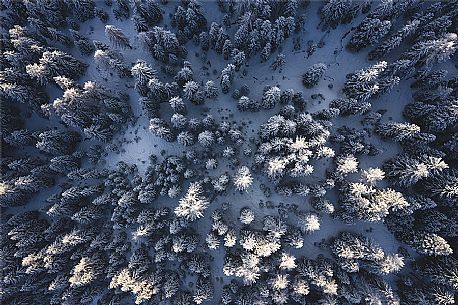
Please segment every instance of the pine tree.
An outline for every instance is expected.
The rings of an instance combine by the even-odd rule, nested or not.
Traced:
[[[408,22],[392,36],[388,39],[382,42],[378,47],[373,50],[369,52],[369,59],[380,59],[384,56],[400,45],[404,39],[410,36],[416,32],[419,27],[420,23],[419,19],[415,19]]]
[[[175,112],[175,113],[184,114],[182,115],[186,114],[186,105],[181,98],[176,96],[177,97],[172,97],[169,102],[170,106]]]
[[[403,258],[397,255],[389,255],[385,254],[382,248],[372,242],[367,238],[347,232],[341,232],[339,236],[335,238],[331,247],[332,252],[336,257],[340,266],[346,271],[351,273],[358,272],[360,268],[364,268],[368,271],[383,274],[398,272],[404,265]]]
[[[42,83],[49,81],[56,76],[66,76],[76,78],[80,77],[84,73],[86,69],[87,65],[79,61],[72,56],[63,52],[59,51],[44,51],[39,61],[39,64],[31,64],[26,66],[26,71],[31,77],[36,78]]]
[[[182,145],[185,146],[190,146],[194,144],[195,142],[195,138],[193,134],[188,131],[181,131],[177,136],[177,142]]]
[[[209,131],[210,130],[206,130],[198,134],[198,143],[205,147],[210,147],[214,144],[215,140],[213,132]]]
[[[412,232],[411,235],[413,235],[407,242],[421,254],[429,256],[447,256],[452,254],[453,250],[447,241],[438,235],[434,233]]]
[[[435,39],[425,41],[421,41],[412,46],[410,50],[405,53],[405,58],[411,59],[418,63],[429,65],[437,62],[439,63],[449,59],[455,52],[457,48],[457,33],[447,33],[442,37]]]
[[[379,79],[381,75],[387,67],[387,63],[382,61],[366,69],[362,69],[351,74],[347,76],[347,80],[344,86],[343,90],[348,97],[356,99],[359,101],[363,102],[379,93],[380,89]]]
[[[283,67],[286,62],[285,61],[285,55],[282,53],[281,53],[277,55],[275,59],[271,65],[271,66],[274,71],[278,69],[279,69],[280,73]]]
[[[174,114],[173,114],[170,120],[173,127],[177,129],[182,130],[186,128],[188,122],[186,117],[185,116],[181,114],[176,113]]]
[[[222,49],[222,53],[225,60],[228,60],[234,49],[231,40],[227,39],[226,39],[224,42]]]
[[[137,60],[137,62],[131,69],[131,73],[134,78],[135,76],[136,82],[135,86],[138,92],[143,96],[147,96],[148,91],[147,86],[148,82],[152,79],[157,77],[157,73],[156,70],[152,69],[152,67],[142,60]]]
[[[263,62],[267,61],[267,60],[270,55],[272,51],[272,47],[269,41],[262,49],[260,56],[261,60],[261,62]]]
[[[202,196],[202,187],[200,183],[196,182],[195,183],[191,183],[185,195],[179,202],[179,206],[175,210],[175,214],[180,217],[184,217],[189,220],[192,221],[198,218],[204,217],[203,211],[208,207],[209,203],[206,198]]]
[[[409,118],[420,124],[422,128],[431,132],[440,132],[447,129],[451,126],[457,122],[457,118],[454,114],[454,109],[458,103],[456,100],[446,99],[442,99],[440,105],[435,102],[431,103],[431,104],[418,101],[419,102],[414,102],[407,105],[404,110],[404,115]]]
[[[416,73],[415,77],[416,81],[412,83],[411,88],[417,88],[424,87],[430,89],[434,89],[438,87],[446,78],[448,71],[446,70],[428,71],[430,70],[420,70]]]
[[[139,17],[143,19],[147,25],[152,26],[153,26],[159,23],[163,18],[162,13],[158,4],[151,0],[146,0],[148,1],[135,1],[134,3],[135,9],[135,13],[139,15],[134,17]]]
[[[323,76],[327,69],[326,65],[322,63],[318,63],[311,66],[303,76],[302,81],[304,86],[308,88],[311,88],[318,84],[318,82]]]
[[[133,253],[130,259],[128,266],[129,269],[136,272],[140,276],[145,274],[150,270],[151,260],[151,259],[148,253],[148,250],[145,244],[142,243]]]
[[[245,96],[243,96],[238,100],[237,107],[239,111],[252,111],[254,112],[259,111],[260,107],[261,107],[260,103],[256,100],[253,100]]]
[[[92,0],[78,0],[76,1],[71,1],[69,6],[73,9],[72,10],[79,20],[84,22],[85,21],[90,19],[94,17],[95,5],[94,1]]]
[[[32,145],[36,143],[37,139],[34,134],[34,133],[25,129],[20,129],[22,130],[16,130],[12,132],[8,136],[4,136],[3,140],[10,145],[18,147]]]
[[[400,142],[405,141],[411,139],[416,135],[420,133],[420,127],[414,124],[407,123],[389,122],[385,122],[387,123],[378,124],[375,131],[384,137],[389,138],[396,142]]]
[[[205,84],[204,90],[206,98],[216,98],[218,95],[218,89],[215,84],[212,80],[208,80]]]
[[[80,159],[81,161],[79,154],[75,154],[71,155],[65,155],[52,158],[50,161],[49,167],[53,170],[60,173],[64,173],[64,174],[76,169],[80,166]]]
[[[357,51],[368,46],[372,46],[379,42],[389,31],[391,27],[391,22],[388,20],[382,20],[375,18],[367,18],[357,27],[356,31],[351,38],[347,46],[351,49]]]
[[[200,304],[205,301],[211,299],[213,296],[214,290],[213,285],[209,279],[202,277],[198,277],[196,285],[196,288],[193,294],[193,299],[196,304]]]
[[[129,4],[127,0],[115,0],[116,2],[116,6],[117,7],[113,8],[113,13],[116,19],[119,20],[123,20],[129,18],[130,12]]]
[[[302,232],[309,233],[311,233],[320,229],[320,221],[319,216],[313,213],[307,213],[305,214],[300,214],[298,218],[299,229],[300,228]]]
[[[120,77],[132,77],[130,69],[123,63],[123,62],[120,55],[115,53],[110,50],[106,51],[100,50],[96,50],[94,54],[94,58],[96,62],[100,63],[105,66],[110,68],[116,71]]]
[[[456,259],[451,256],[442,256],[438,257],[430,257],[424,258],[414,263],[414,270],[418,271],[421,275],[426,277],[432,281],[435,284],[443,286],[454,291],[458,290],[458,265]]]
[[[336,27],[338,24],[345,23],[349,23],[358,13],[360,5],[351,0],[329,0],[320,10],[320,14],[321,18],[325,21],[325,23],[332,27]]]
[[[387,174],[387,176],[393,179],[397,179],[396,183],[402,186],[407,187],[416,183],[420,180],[424,179],[447,169],[448,165],[440,158],[428,156],[423,156],[420,158],[416,158],[412,156],[404,155],[400,155],[388,161],[384,164],[384,169]]]
[[[45,152],[55,155],[59,155],[71,153],[79,141],[80,139],[79,134],[74,132],[68,131],[48,130],[50,131],[45,131],[38,134],[38,141],[36,145],[37,148]]]
[[[425,180],[420,184],[421,192],[427,196],[432,198],[436,202],[444,206],[453,206],[458,201],[456,198],[456,194],[458,194],[458,173],[454,170],[446,170],[438,175],[434,175],[430,178]]]
[[[237,190],[241,191],[246,190],[250,187],[253,181],[249,168],[245,166],[242,166],[237,169],[233,179]]]
[[[199,84],[196,82],[191,80],[191,81],[186,82],[183,87],[183,97],[191,101],[194,101],[196,98],[198,94],[199,88]]]
[[[261,103],[261,107],[265,109],[270,109],[274,108],[276,104],[280,101],[281,90],[277,87],[275,86],[270,88],[264,92]]]
[[[371,108],[371,104],[368,102],[359,102],[358,100],[351,98],[347,99],[336,99],[331,101],[329,105],[329,107],[339,109],[340,114],[345,116],[346,115],[359,115],[367,113]]]
[[[228,64],[227,67],[222,70],[221,75],[221,88],[223,93],[226,94],[227,94],[232,83],[233,78],[234,76],[235,66],[232,64]]]
[[[149,129],[152,133],[168,142],[172,142],[175,138],[175,136],[172,130],[165,121],[164,121],[159,118],[152,118],[150,121]]]

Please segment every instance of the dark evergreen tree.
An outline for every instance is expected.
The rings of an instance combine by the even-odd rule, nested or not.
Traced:
[[[311,66],[303,76],[302,78],[302,82],[306,88],[311,88],[318,84],[318,82],[323,76],[327,69],[326,65],[322,63],[318,63]]]
[[[128,47],[131,49],[133,48],[130,45],[129,40],[120,29],[112,25],[106,25],[105,28],[105,34],[113,44],[114,46],[123,48]]]

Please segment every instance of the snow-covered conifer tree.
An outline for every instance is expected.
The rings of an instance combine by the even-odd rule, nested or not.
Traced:
[[[298,218],[298,224],[301,230],[302,231],[306,233],[311,233],[320,229],[320,221],[319,216],[313,213],[306,213],[304,214],[300,214]]]
[[[123,48],[127,47],[131,48],[129,40],[121,30],[112,25],[106,25],[105,28],[105,34],[109,39],[115,46]]]
[[[255,215],[253,211],[251,209],[247,208],[243,208],[240,212],[240,220],[242,224],[246,224],[246,225],[250,224],[254,221],[255,217]]]
[[[184,197],[180,199],[178,207],[175,210],[175,214],[180,217],[183,217],[191,221],[195,220],[195,219],[203,217],[204,213],[208,206],[209,202],[206,198],[202,196],[202,188],[201,184],[197,182],[190,183],[190,185]]]
[[[269,109],[274,108],[276,104],[280,101],[281,91],[278,87],[275,86],[270,88],[264,92],[261,103],[261,107],[265,109]]]
[[[391,27],[391,22],[388,20],[381,20],[377,18],[366,18],[356,29],[347,46],[351,49],[357,51],[368,46],[371,46],[379,42],[389,31]]]
[[[240,166],[236,171],[233,179],[235,187],[236,185],[237,190],[243,191],[248,189],[251,185],[253,181],[249,168],[245,166]]]
[[[409,59],[429,65],[437,62],[439,63],[449,59],[456,51],[458,47],[458,37],[456,33],[447,33],[442,37],[435,39],[425,41],[421,41],[412,46],[410,50],[405,53],[405,57]]]
[[[328,25],[335,28],[338,24],[350,22],[358,13],[360,5],[356,2],[352,0],[328,0],[324,6],[320,10],[320,16]]]
[[[210,130],[206,130],[198,134],[198,143],[205,147],[210,147],[214,144],[215,140],[213,132],[209,131]]]
[[[322,63],[318,63],[311,66],[302,77],[302,82],[305,87],[310,88],[311,88],[318,84],[318,82],[323,76],[327,69],[326,65]]]

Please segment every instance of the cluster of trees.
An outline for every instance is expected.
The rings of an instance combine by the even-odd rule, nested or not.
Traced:
[[[172,27],[177,27],[177,32],[176,34],[179,41],[183,44],[195,36],[197,37],[202,31],[206,29],[207,25],[207,21],[198,2],[194,0],[189,1],[183,1],[181,5],[177,6],[176,10],[172,17],[171,22]]]
[[[351,222],[358,220],[373,222],[383,221],[387,215],[394,213],[400,215],[405,214],[411,204],[404,198],[403,194],[390,188],[377,188],[374,184],[384,179],[385,175],[384,171],[378,168],[370,168],[362,172],[361,177],[362,182],[351,182],[345,179],[347,173],[353,172],[357,171],[357,159],[350,155],[350,157],[345,157],[340,159],[336,169],[338,175],[335,182],[340,194],[339,199],[340,210],[338,212],[339,217],[346,222]]]
[[[457,289],[456,284],[456,262],[453,257],[455,250],[454,243],[457,235],[456,214],[457,193],[456,150],[454,144],[456,117],[452,112],[456,98],[456,78],[447,79],[447,71],[428,68],[416,72],[412,88],[418,89],[413,95],[413,101],[404,108],[404,115],[409,122],[382,122],[375,124],[374,131],[384,139],[399,143],[402,152],[386,161],[380,171],[390,184],[400,192],[408,204],[406,208],[387,215],[384,220],[388,228],[396,238],[416,250],[420,255],[411,265],[412,270],[404,275],[397,283],[401,299],[407,303],[422,302],[434,304],[453,304]],[[436,51],[441,50],[446,57],[449,49],[436,46]],[[429,8],[441,8],[442,4]],[[446,263],[451,269],[444,270]]]
[[[105,88],[91,81],[85,82],[83,86],[78,85],[73,81],[65,77],[55,77],[54,81],[64,92],[63,96],[54,100],[52,104],[42,105],[42,108],[48,116],[54,114],[59,116],[66,125],[79,128],[89,137],[105,142],[111,139],[114,133],[122,127],[131,117],[131,111],[128,99],[128,95],[123,94],[115,95]]]
[[[35,301],[52,304],[60,304],[70,302],[85,303],[93,301],[100,296],[99,305],[131,298],[128,293],[132,293],[137,304],[155,299],[179,301],[183,294],[189,294],[194,302],[198,304],[212,296],[212,284],[209,280],[210,273],[209,260],[205,254],[196,252],[200,237],[188,224],[188,220],[177,215],[167,208],[154,209],[148,206],[153,201],[144,194],[151,190],[150,186],[162,188],[164,176],[171,177],[180,165],[180,159],[164,161],[157,169],[151,169],[147,177],[156,177],[155,184],[144,181],[137,173],[137,168],[120,162],[115,170],[79,169],[80,154],[55,157],[50,160],[48,171],[57,170],[49,176],[53,178],[59,173],[66,173],[68,183],[59,191],[47,199],[46,215],[36,210],[21,213],[2,215],[2,251],[6,256],[2,285],[5,289],[2,295],[2,302],[18,301],[28,303]],[[45,173],[44,159],[20,159],[9,164],[11,177],[22,164],[22,170],[32,169],[32,175],[22,177],[23,183],[16,183],[20,187],[32,191],[37,187],[46,187],[49,183],[34,176],[38,171]],[[166,261],[186,261],[186,269],[200,277],[194,291],[183,290],[184,272],[166,268]],[[5,195],[10,194],[10,188],[2,181],[1,187],[2,203]],[[124,229],[128,227],[133,229],[130,237]],[[154,254],[147,250],[151,247],[155,249]],[[70,139],[61,142],[71,143]]]
[[[255,164],[263,170],[271,180],[279,182],[282,177],[288,177],[295,178],[310,175],[313,171],[313,165],[309,162],[314,159],[334,157],[334,151],[325,145],[330,134],[328,121],[315,118],[309,114],[296,112],[294,106],[288,105],[283,107],[279,114],[273,116],[265,123],[260,126],[259,133],[259,144],[254,158]]]
[[[458,289],[457,282],[458,263],[456,259],[450,256],[445,257],[429,257],[416,259],[413,265],[413,273],[398,282],[401,297],[408,302],[412,303],[425,302],[433,304],[454,304],[457,290]]]
[[[368,272],[383,275],[400,271],[404,266],[404,261],[403,257],[396,254],[392,255],[384,253],[383,249],[364,236],[360,236],[347,232],[342,232],[339,236],[332,241],[331,248],[333,255],[335,256],[338,263],[344,270],[350,273],[357,272],[363,269]]]
[[[448,143],[453,143],[453,127],[457,118],[450,111],[456,97],[456,78],[446,79],[447,70],[421,70],[415,76],[416,80],[411,86],[420,90],[412,94],[415,101],[407,105],[404,110],[404,115],[412,122],[390,122],[380,123],[375,126],[375,132],[385,138],[397,142],[401,145],[403,152],[384,163],[383,169],[388,180],[401,190],[409,204],[409,208],[401,214],[390,214],[386,221],[388,227],[398,239],[410,245],[420,253],[429,256],[447,256],[453,253],[452,241],[456,236],[456,198],[457,174],[453,164],[456,162],[456,156]],[[438,91],[446,92],[444,95]]]
[[[80,139],[79,134],[73,131],[57,130],[53,129],[33,132],[25,129],[17,129],[2,138],[3,145],[2,180],[2,191],[0,195],[0,201],[2,207],[25,205],[32,196],[32,194],[36,193],[43,189],[54,185],[55,177],[60,173],[79,167],[81,154],[72,154]],[[15,155],[14,151],[21,150],[26,148],[32,152],[39,150],[37,156],[31,156],[24,153]]]
[[[446,41],[450,42],[448,31],[453,29],[453,20],[458,13],[455,4],[443,2],[433,3],[421,3],[417,1],[383,1],[373,8],[355,29],[347,45],[349,49],[357,51],[370,46],[377,46],[369,52],[369,59],[381,59],[402,44],[410,44],[409,38],[414,37],[412,48],[404,54],[401,58],[412,60],[416,63],[428,64],[433,62],[435,57],[448,57],[453,48],[446,46]],[[326,12],[325,16],[333,16],[332,11],[339,12],[343,16],[345,12],[356,15],[358,4],[352,1],[330,1],[323,7],[322,12]],[[401,24],[396,32],[392,30],[392,25]],[[385,37],[390,33],[392,33],[386,40]],[[441,52],[436,49],[442,47]]]
[[[0,94],[2,99],[11,101],[13,103],[22,103],[28,105],[34,110],[38,110],[40,106],[47,101],[47,95],[41,85],[33,79],[34,75],[26,72],[26,65],[31,65],[36,61],[38,61],[46,49],[43,46],[43,42],[30,37],[32,33],[24,27],[16,25],[8,30],[8,38],[2,40],[3,50],[1,59],[2,65],[2,69],[0,76],[1,81],[0,88]],[[47,67],[58,64],[59,63],[52,61],[47,61]],[[49,75],[43,75],[44,78]]]
[[[384,60],[367,68],[366,68],[347,75],[347,81],[345,82],[343,90],[349,99],[349,102],[352,102],[352,99],[357,100],[360,104],[346,106],[352,110],[355,108],[367,108],[364,103],[371,98],[385,94],[391,91],[400,81],[400,75],[396,69],[398,62],[393,63],[389,65]]]
[[[136,28],[137,32],[143,32],[147,31],[149,27],[154,26],[161,22],[163,18],[162,12],[159,6],[155,1],[151,0],[147,0],[143,1],[133,1],[129,2],[133,5],[133,17],[131,18]],[[118,1],[118,3],[122,3],[122,1]]]
[[[320,16],[325,25],[329,27],[336,28],[339,24],[343,24],[350,23],[358,14],[362,7],[362,2],[349,0],[329,0],[321,7],[320,12]]]
[[[257,112],[262,109],[267,110],[274,108],[279,104],[285,105],[282,110],[284,112],[291,112],[293,111],[291,107],[297,107],[299,110],[304,111],[306,102],[304,99],[301,92],[296,93],[291,89],[282,91],[279,87],[275,86],[266,86],[263,91],[261,101],[255,100],[243,95],[238,99],[237,106],[238,110],[243,111]],[[286,105],[291,104],[293,105]]]
[[[218,89],[212,80],[208,80],[203,86],[193,80],[194,75],[190,63],[185,61],[183,66],[176,74],[172,83],[163,83],[157,77],[157,72],[150,65],[143,61],[139,61],[131,68],[132,74],[136,80],[135,87],[141,96],[140,101],[145,113],[150,119],[150,131],[157,136],[169,142],[175,141],[184,146],[191,146],[197,143],[206,149],[212,148],[214,144],[219,144],[236,143],[241,144],[244,140],[241,132],[240,127],[227,121],[223,121],[218,123],[210,114],[201,119],[187,117],[188,110],[187,109],[193,105],[202,105],[206,100],[211,100],[218,96]],[[159,111],[161,103],[168,103],[173,113],[170,118],[166,120]],[[222,77],[222,81],[226,78]]]
[[[422,77],[428,78],[428,72],[433,65],[450,59],[457,50],[457,35],[453,30],[453,20],[458,14],[458,10],[455,4],[442,2],[434,3],[421,3],[417,1],[383,1],[373,9],[369,13],[356,28],[346,47],[356,51],[371,46],[376,46],[369,54],[369,59],[376,59],[382,61],[348,75],[343,90],[349,99],[338,99],[331,102],[330,106],[341,110],[341,115],[348,115],[363,114],[370,109],[369,99],[374,98],[387,93],[403,79],[416,73]],[[336,0],[326,2],[321,11],[322,18],[328,25],[333,26],[353,18],[361,6],[361,2]],[[388,63],[383,60],[388,54],[401,45],[406,49],[397,60]],[[392,25],[405,18],[408,20],[385,40],[384,39],[389,33],[393,32]],[[304,76],[304,85],[310,82],[307,72]],[[441,76],[433,71],[429,79]],[[442,121],[435,118],[431,118],[431,124]],[[417,70],[425,65],[426,70]]]
[[[304,4],[300,1],[295,0],[281,1],[269,1],[258,2],[221,2],[220,7],[226,14],[223,20],[223,26],[213,21],[208,31],[204,31],[199,34],[199,40],[203,50],[214,49],[217,53],[222,54],[226,60],[231,56],[232,60],[236,62],[242,51],[248,58],[260,52],[261,61],[266,61],[272,53],[280,47],[284,40],[290,36],[295,30],[299,30],[303,22],[302,18],[296,15],[299,7]],[[232,24],[232,19],[239,19],[236,23],[238,27],[233,35],[233,40],[228,32]]]
[[[240,278],[243,283],[234,280],[224,286],[221,298],[222,304],[249,302],[272,302],[276,304],[290,304],[321,303],[325,304],[340,303],[358,304],[364,299],[369,302],[399,304],[400,298],[394,290],[382,277],[387,274],[400,272],[404,266],[404,258],[397,254],[387,254],[378,246],[370,240],[362,236],[348,232],[344,232],[328,241],[331,250],[337,261],[332,261],[320,255],[314,260],[292,255],[287,248],[302,248],[303,242],[300,230],[279,218],[268,216],[263,220],[262,230],[254,230],[249,227],[253,225],[254,218],[250,209],[244,208],[241,212],[240,220],[245,226],[236,238],[236,243],[226,237],[232,232],[226,225],[219,211],[213,214],[213,231],[207,236],[207,244],[210,249],[219,245],[219,235],[224,235],[224,243],[226,254],[223,269],[225,275]],[[308,223],[307,228],[316,228],[314,214],[306,213],[299,217],[301,223]]]
[[[184,58],[187,54],[187,50],[181,45],[177,38],[175,34],[163,28],[155,25],[152,29],[145,32],[141,32],[138,36],[141,41],[143,41],[145,45],[148,49],[153,57],[158,61],[172,65],[177,65],[180,63],[180,59]]]
[[[400,26],[398,30],[391,34],[387,39],[382,42],[373,50],[369,52],[369,59],[380,59],[388,54],[400,45],[409,43],[409,37],[414,37],[413,42],[420,42],[425,39],[428,40],[434,37],[439,38],[448,32],[451,28],[453,16],[456,16],[456,8],[453,3],[442,2],[428,3],[426,4],[410,2],[414,5],[405,12],[404,7],[405,4],[399,4],[401,10],[399,12],[394,12],[395,17],[399,17],[401,13],[407,14],[406,22]]]
[[[418,5],[417,1],[404,1],[400,2],[388,1],[383,1],[373,8],[369,13],[356,28],[352,36],[347,45],[349,49],[357,51],[369,46],[372,46],[376,44],[388,34],[393,24],[399,16],[413,9]]]
[[[441,136],[446,135],[448,130],[453,130],[457,122],[456,112],[458,83],[456,77],[449,79],[444,79],[447,72],[446,70],[441,70],[437,71],[419,71],[417,79],[416,86],[419,86],[418,91],[413,94],[414,101],[408,104],[404,110],[404,115],[413,122],[418,125],[424,130]],[[451,139],[450,135],[447,139]]]
[[[55,28],[62,28],[66,26],[71,26],[78,25],[78,22],[83,22],[93,18],[95,13],[95,1],[90,0],[70,1],[51,0],[46,2],[34,1],[28,2],[6,1],[2,1],[2,9],[5,13],[5,26],[11,27],[15,24],[23,24],[27,22],[27,19],[32,18],[39,21],[48,27]]]

